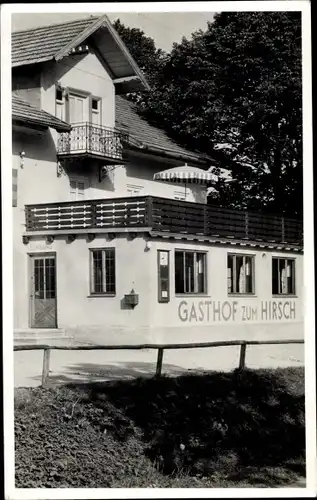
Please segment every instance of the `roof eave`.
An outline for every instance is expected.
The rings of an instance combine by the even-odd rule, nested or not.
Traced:
[[[127,149],[139,150],[144,153],[149,153],[158,156],[170,158],[187,162],[191,162],[192,164],[196,164],[206,168],[206,169],[210,167],[210,162],[206,158],[199,156],[184,153],[180,153],[166,149],[157,148],[153,146],[150,146],[143,144],[142,145],[130,143],[126,145]]]
[[[53,128],[54,129],[58,132],[68,132],[71,130],[71,126],[67,124],[63,124],[59,125],[48,124],[39,120],[33,120],[30,118],[23,117],[16,115],[12,115],[12,121],[13,121],[25,124],[36,127],[40,127],[43,129]]]
[[[57,61],[61,60],[61,59],[69,54],[71,50],[85,40],[99,28],[103,25],[106,15],[105,15],[103,16],[102,16],[89,26],[83,31],[74,38],[68,44],[55,54],[54,59]]]
[[[121,38],[115,29],[112,25],[108,17],[105,14],[105,22],[107,27],[123,53],[126,57],[129,62],[135,73],[139,78],[142,83],[143,83],[145,90],[150,90],[150,87],[145,77],[132,56],[125,45]]]
[[[13,63],[12,62],[12,67],[16,67],[25,66],[42,63],[45,62],[50,61],[54,58],[50,57],[42,57],[44,58],[39,58],[35,60],[33,59],[30,61],[21,61]]]
[[[142,83],[145,90],[150,90],[150,87],[146,79],[142,73],[136,62],[132,56],[129,52],[124,43],[116,31],[113,27],[106,13],[93,23],[76,37],[67,45],[65,47],[55,54],[54,58],[57,62],[70,53],[70,51],[86,39],[101,27],[106,27],[121,50],[131,66],[136,75]]]
[[[130,76],[123,78],[117,78],[113,80],[114,86],[115,84],[116,94],[118,95],[125,94],[131,92],[135,92],[144,90],[144,86],[137,75],[132,75],[134,76]]]
[[[17,127],[24,127],[29,126],[32,130],[44,132],[48,129],[48,125],[44,125],[32,120],[16,116],[12,116],[12,124],[14,129],[15,125]]]

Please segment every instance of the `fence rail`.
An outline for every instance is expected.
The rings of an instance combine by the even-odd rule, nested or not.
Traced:
[[[235,238],[247,240],[281,243],[301,246],[303,238],[303,225],[302,221],[279,216],[275,216],[245,211],[228,209],[214,206],[149,196],[89,200],[31,205],[26,205],[26,230],[31,231],[68,229],[75,231],[79,229],[88,229],[138,227],[148,227],[155,231],[182,234],[201,235],[209,237]]]
[[[247,346],[256,345],[269,345],[292,344],[304,344],[304,340],[300,339],[283,339],[281,340],[259,340],[247,341],[243,340],[225,341],[220,341],[197,343],[175,344],[158,344],[114,345],[61,346],[37,345],[28,345],[14,346],[14,351],[43,350],[42,386],[45,386],[49,377],[50,355],[52,350],[82,351],[99,350],[134,350],[153,349],[158,351],[155,376],[160,378],[162,371],[164,350],[186,349],[195,348],[203,348],[240,346],[239,366],[239,370],[245,369],[246,355]]]

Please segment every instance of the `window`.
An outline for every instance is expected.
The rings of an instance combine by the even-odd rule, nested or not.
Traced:
[[[63,101],[63,93],[61,88],[59,87],[57,87],[56,90],[56,101]]]
[[[206,254],[192,251],[175,251],[175,294],[201,294],[206,293]]]
[[[84,199],[85,197],[85,191],[87,183],[84,179],[82,179],[70,178],[70,198],[75,201],[77,200]]]
[[[92,102],[92,110],[95,111],[99,111],[99,101],[98,99],[94,99],[93,97]]]
[[[91,98],[91,122],[96,125],[100,125],[101,123],[101,99],[99,98]]]
[[[143,186],[129,185],[127,185],[127,192],[129,196],[136,196],[140,195],[141,192],[143,188]]]
[[[55,114],[58,119],[63,120],[65,119],[64,100],[62,87],[56,87],[55,94],[56,106],[56,110]]]
[[[272,258],[272,294],[275,295],[283,294],[284,295],[291,295],[295,294],[295,259],[276,258]]]
[[[227,271],[228,293],[231,294],[254,294],[254,256],[232,254],[228,254],[227,265]]]
[[[158,250],[158,302],[160,303],[165,302],[169,302],[169,251]]]
[[[115,294],[115,248],[110,248],[108,249],[95,249],[91,250],[91,294]]]
[[[186,201],[186,197],[185,192],[179,191],[175,191],[174,194],[174,198],[175,200]]]

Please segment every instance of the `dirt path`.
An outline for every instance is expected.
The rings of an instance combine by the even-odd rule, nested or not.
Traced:
[[[56,383],[67,383],[79,381],[97,381],[115,379],[127,379],[142,376],[153,376],[156,368],[157,350],[134,351],[74,351],[52,350],[50,361],[50,381]],[[213,370],[220,371],[230,371],[238,367],[239,359],[239,347],[222,347],[218,348],[170,350],[164,352],[163,363],[163,374],[177,375],[190,370],[199,371]],[[304,362],[304,345],[274,345],[272,346],[251,346],[247,348],[246,366],[250,368],[272,368],[292,366],[302,366]],[[14,381],[15,387],[34,387],[41,385],[41,378],[43,358],[43,351],[22,351],[14,353]]]

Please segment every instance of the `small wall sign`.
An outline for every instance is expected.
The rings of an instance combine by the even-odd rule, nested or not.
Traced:
[[[158,250],[158,302],[160,303],[169,302],[170,298],[170,292],[169,273],[170,275],[169,268],[169,251]]]

